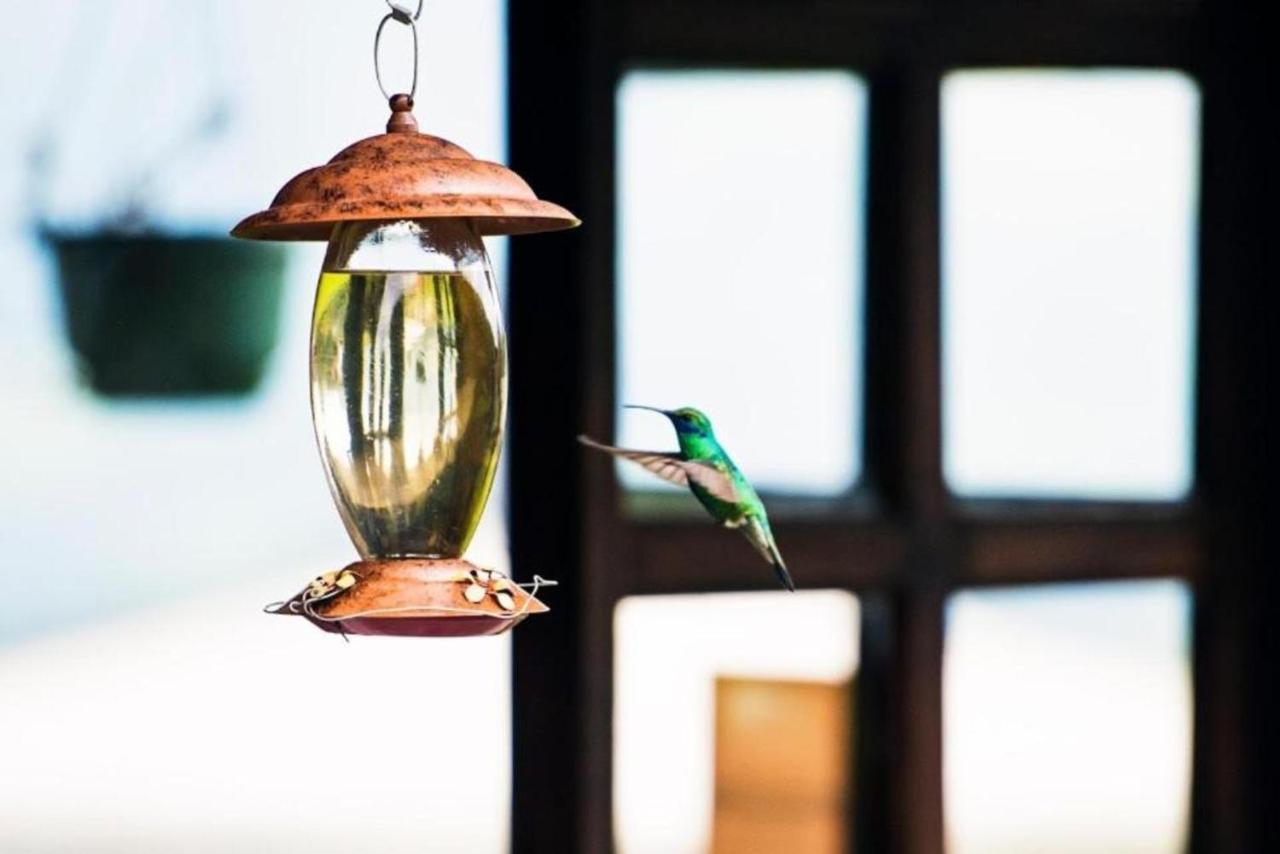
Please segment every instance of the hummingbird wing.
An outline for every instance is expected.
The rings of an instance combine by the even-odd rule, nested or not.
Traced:
[[[637,463],[658,476],[676,485],[688,487],[691,481],[721,500],[735,504],[739,498],[730,476],[707,462],[686,460],[677,453],[633,450],[606,445],[581,435],[577,438],[582,444]]]
[[[680,486],[688,486],[688,475],[683,466],[684,460],[678,454],[665,452],[630,450],[604,444],[595,441],[584,435],[579,435],[578,440],[582,444],[637,463],[665,480]]]
[[[710,462],[696,460],[694,461],[684,461],[685,469],[689,480],[696,484],[708,493],[726,503],[735,504],[740,503],[742,497],[738,491],[730,474]]]

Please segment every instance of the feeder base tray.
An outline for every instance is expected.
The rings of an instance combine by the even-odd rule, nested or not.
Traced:
[[[462,559],[403,558],[355,562],[341,570],[320,576],[294,597],[268,609],[270,613],[302,616],[325,631],[346,634],[428,637],[457,637],[497,635],[510,630],[529,615],[548,612],[548,606],[500,573],[482,568]]]

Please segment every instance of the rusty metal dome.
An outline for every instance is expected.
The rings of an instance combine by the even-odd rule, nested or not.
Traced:
[[[361,140],[342,150],[325,165],[308,169],[287,182],[276,195],[271,206],[242,220],[231,232],[233,237],[266,240],[328,240],[334,225],[347,221],[451,217],[472,219],[481,235],[508,235],[567,229],[581,224],[566,208],[539,199],[524,180],[503,165],[477,159],[457,145],[436,136],[420,133],[411,112],[414,100],[406,94],[391,98],[392,113],[386,133]]]

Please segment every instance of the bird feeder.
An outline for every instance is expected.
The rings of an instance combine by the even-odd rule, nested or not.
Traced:
[[[580,223],[567,209],[539,199],[519,176],[500,164],[478,160],[455,143],[418,131],[412,92],[388,96],[391,112],[385,133],[354,142],[323,165],[301,172],[281,188],[268,208],[241,220],[231,235],[249,240],[328,241],[315,297],[310,356],[311,409],[321,457],[336,504],[361,561],[318,577],[272,612],[302,615],[325,630],[358,634],[453,636],[498,634],[547,607],[536,598],[538,583],[521,585],[462,558],[481,518],[497,469],[506,405],[507,353],[493,273],[481,236],[524,234],[570,228]],[[378,30],[392,19],[413,28],[416,53],[416,15],[392,3]]]

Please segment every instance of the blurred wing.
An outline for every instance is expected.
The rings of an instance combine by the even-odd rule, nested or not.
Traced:
[[[581,434],[578,439],[582,444],[637,463],[658,476],[674,484],[688,487],[690,477],[685,468],[686,462],[676,453],[628,450],[599,443]]]
[[[582,444],[637,463],[663,479],[680,486],[687,486],[692,482],[719,500],[736,504],[739,498],[730,475],[708,462],[686,460],[676,453],[631,450],[601,444],[585,436],[578,436]]]
[[[735,504],[739,502],[740,497],[729,474],[709,462],[697,461],[681,461],[688,478],[708,493],[720,500],[728,503]]]

